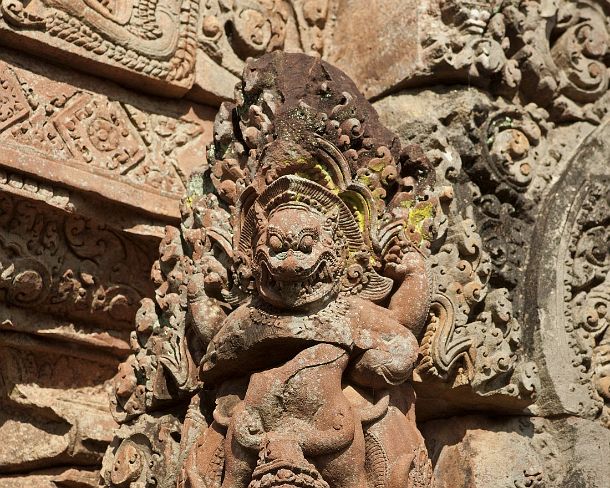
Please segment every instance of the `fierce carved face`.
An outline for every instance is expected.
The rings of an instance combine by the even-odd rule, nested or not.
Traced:
[[[259,232],[255,250],[255,276],[257,289],[262,299],[276,307],[293,309],[321,303],[335,297],[340,287],[339,274],[344,261],[340,248],[335,242],[337,226],[338,211],[324,215],[303,204],[293,203],[283,205],[273,210],[268,218],[260,207],[256,208]]]

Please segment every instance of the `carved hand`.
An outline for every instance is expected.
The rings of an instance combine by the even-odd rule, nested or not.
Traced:
[[[410,377],[414,365],[416,361],[419,347],[415,336],[392,316],[387,309],[363,300],[356,300],[352,310],[354,314],[352,318],[355,350],[364,352],[351,362],[349,374],[350,379],[359,385],[375,389],[381,389],[404,382]]]

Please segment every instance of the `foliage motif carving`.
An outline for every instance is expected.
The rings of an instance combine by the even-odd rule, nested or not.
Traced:
[[[197,45],[196,33],[200,2],[193,0],[179,0],[108,2],[100,2],[93,0],[80,0],[76,2],[68,0],[27,2],[19,0],[3,0],[0,4],[0,13],[7,26],[26,37],[41,31],[48,42],[69,51],[75,51],[82,57],[102,60],[106,63],[121,67],[130,72],[145,75],[151,78],[166,81],[171,85],[188,89],[193,82],[195,57]]]
[[[308,54],[323,54],[323,31],[329,15],[329,0],[274,0],[263,2],[249,2],[245,1],[227,2],[220,0],[209,0],[203,3],[200,43],[204,52],[219,64],[237,76],[241,75],[246,58],[250,56],[255,57],[270,51],[295,48]]]
[[[15,76],[6,65],[0,66],[0,99],[2,106],[0,110],[0,131],[1,131],[25,117],[29,114],[29,106],[19,83]]]
[[[114,188],[118,183],[128,186],[124,202],[146,208],[131,190],[136,187],[139,195],[152,194],[159,200],[176,202],[185,189],[186,177],[185,172],[205,153],[196,142],[201,143],[208,137],[204,128],[209,122],[200,118],[191,111],[185,111],[185,104],[178,109],[185,114],[178,116],[170,111],[154,112],[147,101],[125,97],[118,100],[50,78],[46,78],[26,69],[9,67],[9,63],[0,61],[0,83],[7,87],[14,103],[2,104],[8,117],[0,129],[0,141],[5,148],[18,152],[25,147],[32,148],[45,165],[56,165],[58,170],[48,173],[61,183],[114,196],[120,191]],[[14,166],[16,170],[42,173],[34,162],[23,163],[8,155],[4,164]],[[152,206],[154,213],[167,214],[169,205]],[[72,174],[93,175],[83,183],[83,176],[69,178],[68,167],[77,170]],[[113,181],[111,186],[104,180]]]
[[[462,73],[469,81],[490,87],[493,93],[524,102],[533,101],[550,112],[552,119],[561,121],[584,120],[598,122],[603,114],[595,104],[608,89],[607,51],[609,37],[605,4],[592,0],[573,2],[562,0],[516,2],[493,2],[486,4],[464,1],[444,2],[439,15],[440,24],[422,42],[430,73],[437,75]]]
[[[610,202],[607,195],[608,178],[599,178],[586,188],[586,196],[576,217],[575,226],[570,233],[569,254],[566,258],[567,271],[569,278],[565,294],[567,307],[566,328],[571,337],[570,345],[573,351],[583,384],[588,385],[591,399],[591,406],[601,417],[606,426],[610,426],[610,345],[608,321],[608,310],[610,306]]]
[[[436,237],[431,244],[430,269],[434,284],[429,319],[421,340],[421,359],[416,372],[419,399],[423,414],[439,415],[438,396],[443,395],[476,408],[492,398],[502,396],[502,409],[519,409],[535,400],[539,384],[536,364],[524,356],[522,321],[515,313],[510,292],[514,286],[516,260],[528,251],[515,244],[512,237],[520,235],[517,228],[506,226],[506,215],[493,213],[515,208],[500,199],[517,202],[538,177],[538,162],[544,122],[537,119],[535,106],[524,111],[499,100],[495,102],[471,92],[468,101],[425,92],[417,96],[398,95],[378,103],[379,109],[390,113],[400,135],[406,141],[419,144],[435,168],[440,201],[443,212]],[[519,167],[531,166],[529,178],[524,179]],[[418,103],[431,113],[422,117]],[[409,111],[412,105],[417,116],[413,117]],[[481,182],[484,190],[475,185]]]
[[[60,313],[114,329],[129,328],[141,298],[150,294],[150,285],[144,280],[125,283],[125,277],[137,277],[137,273],[129,272],[127,267],[141,271],[140,276],[146,276],[146,256],[150,255],[150,251],[116,232],[92,221],[76,215],[61,216],[44,210],[39,204],[19,198],[0,194],[0,225],[4,230],[0,239],[0,296],[6,303],[23,307],[41,309],[54,314]]]

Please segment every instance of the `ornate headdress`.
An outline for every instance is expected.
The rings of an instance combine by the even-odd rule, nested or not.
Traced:
[[[431,190],[435,173],[418,146],[402,147],[397,137],[380,123],[376,112],[345,74],[321,60],[300,54],[274,53],[249,63],[242,83],[236,91],[236,104],[224,103],[215,121],[214,141],[208,152],[209,167],[192,179],[200,189],[187,200],[186,212],[197,212],[197,205],[208,205],[210,193],[217,194],[220,208],[227,212],[225,221],[231,221],[233,234],[217,240],[226,251],[228,241],[233,241],[230,259],[239,261],[250,252],[250,241],[255,224],[252,209],[255,200],[267,207],[287,199],[306,201],[314,208],[327,209],[332,206],[340,209],[342,231],[348,236],[352,253],[368,252],[365,270],[378,288],[373,294],[370,284],[360,289],[370,291],[370,299],[380,300],[391,290],[391,282],[377,274],[384,268],[386,255],[413,247],[425,253],[432,235],[431,227],[437,206]],[[224,297],[234,302],[235,292]],[[309,73],[308,77],[298,76],[305,71]]]

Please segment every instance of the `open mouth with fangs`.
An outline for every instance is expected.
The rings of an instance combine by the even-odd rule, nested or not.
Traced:
[[[271,272],[269,263],[263,259],[261,263],[261,273],[258,287],[260,296],[269,303],[280,308],[290,308],[299,307],[317,302],[333,294],[336,284],[327,261],[323,259],[309,272],[303,273],[299,276],[287,279],[279,274]]]

